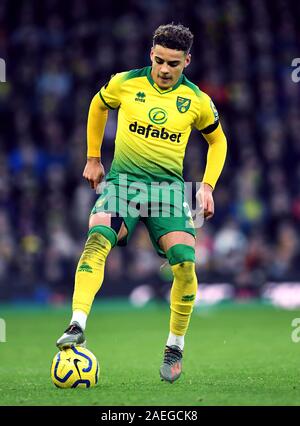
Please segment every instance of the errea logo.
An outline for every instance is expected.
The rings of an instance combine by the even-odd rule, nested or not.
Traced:
[[[146,95],[144,92],[138,92],[136,95],[135,101],[136,101],[140,102],[145,103],[145,99]]]
[[[84,263],[78,268],[78,272],[87,272],[92,273],[93,271],[92,267],[86,263]]]

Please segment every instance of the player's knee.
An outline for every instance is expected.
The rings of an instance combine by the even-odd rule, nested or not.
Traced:
[[[117,244],[117,240],[125,237],[127,233],[127,229],[124,225],[124,221],[122,217],[117,214],[113,214],[111,213],[109,214],[102,212],[91,214],[89,224],[89,236],[91,232],[97,232],[101,234],[110,241],[112,247]]]
[[[195,262],[195,251],[194,247],[188,245],[182,244],[177,244],[173,246],[166,252],[166,257],[167,257],[171,266],[185,262]]]
[[[108,238],[107,238],[100,232],[94,226],[90,231],[83,251],[79,261],[77,269],[77,273],[86,272],[99,271],[105,263],[107,257],[112,247],[112,245]]]
[[[111,247],[115,246],[117,242],[117,234],[111,227],[103,225],[96,225],[92,227],[91,227],[88,234],[88,242],[93,240],[97,237],[98,244],[104,244],[108,241],[110,243]]]
[[[92,212],[89,219],[89,229],[94,228],[92,227],[102,225],[106,226],[110,226],[111,222],[111,215],[105,212],[93,212],[92,210]]]
[[[195,263],[193,262],[188,261],[184,261],[182,262],[177,264],[173,266],[172,267],[173,274],[176,279],[177,280],[182,283],[186,283],[184,284],[189,285],[191,284],[195,281],[196,277],[195,268]]]
[[[190,246],[182,244],[177,244],[172,247],[167,251],[166,255],[172,268],[173,273],[175,278],[179,281],[188,284],[192,283],[195,279],[195,249]]]

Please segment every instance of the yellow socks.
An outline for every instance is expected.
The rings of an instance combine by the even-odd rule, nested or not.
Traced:
[[[104,277],[104,270],[106,259],[111,249],[115,244],[117,240],[117,235],[112,229],[104,226],[96,226],[90,230],[87,241],[76,271],[74,292],[73,297],[73,310],[75,317],[80,319],[80,323],[85,323],[86,317],[89,313],[94,299],[102,284]],[[183,347],[183,338],[188,328],[190,319],[192,312],[197,290],[197,279],[195,271],[195,253],[193,247],[180,244],[172,247],[166,253],[172,268],[174,279],[171,291],[171,307],[170,330],[171,341],[178,336],[181,344],[178,345]],[[80,318],[84,315],[84,321]]]
[[[90,311],[94,298],[101,286],[104,278],[104,268],[106,259],[112,247],[112,243],[108,239],[98,232],[96,228],[103,228],[100,226],[91,229],[83,252],[78,264],[75,277],[75,285],[73,297],[73,311],[81,311],[88,315]]]
[[[185,261],[183,262],[172,266],[172,270],[174,275],[174,279],[171,291],[171,307],[170,330],[171,333],[178,336],[184,336],[187,330],[192,312],[198,285],[195,270],[195,263],[191,261]]]
[[[167,257],[171,266],[174,277],[170,298],[171,311],[170,324],[170,333],[167,342],[167,346],[176,345],[183,349],[184,341],[184,336],[188,328],[196,295],[198,285],[195,270],[195,249],[191,246],[183,244],[176,244],[169,249],[166,253],[166,257]]]

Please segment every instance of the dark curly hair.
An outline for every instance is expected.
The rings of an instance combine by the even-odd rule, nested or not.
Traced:
[[[189,28],[185,27],[181,24],[176,25],[173,23],[170,24],[162,25],[157,28],[154,33],[153,40],[153,47],[157,44],[167,48],[184,51],[186,54],[190,51],[193,41],[193,37],[194,37]]]

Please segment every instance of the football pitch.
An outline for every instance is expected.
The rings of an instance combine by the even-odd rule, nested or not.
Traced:
[[[126,302],[99,302],[93,307],[86,332],[87,346],[98,358],[100,365],[100,379],[97,387],[88,389],[57,389],[50,380],[50,364],[56,352],[55,341],[67,326],[70,315],[70,308],[58,308],[14,307],[0,306],[0,317],[6,321],[6,343],[0,343],[0,405],[54,405],[58,406],[77,405],[113,406],[120,405],[147,406],[256,405],[300,405],[300,343],[294,343],[291,338],[293,319],[300,316],[298,311],[285,311],[257,303],[243,304],[226,304],[213,308],[198,308],[194,311],[186,341],[183,363],[183,373],[180,379],[172,384],[161,382],[158,371],[162,360],[163,349],[168,332],[169,310],[166,304],[154,304],[141,308],[133,308]]]

